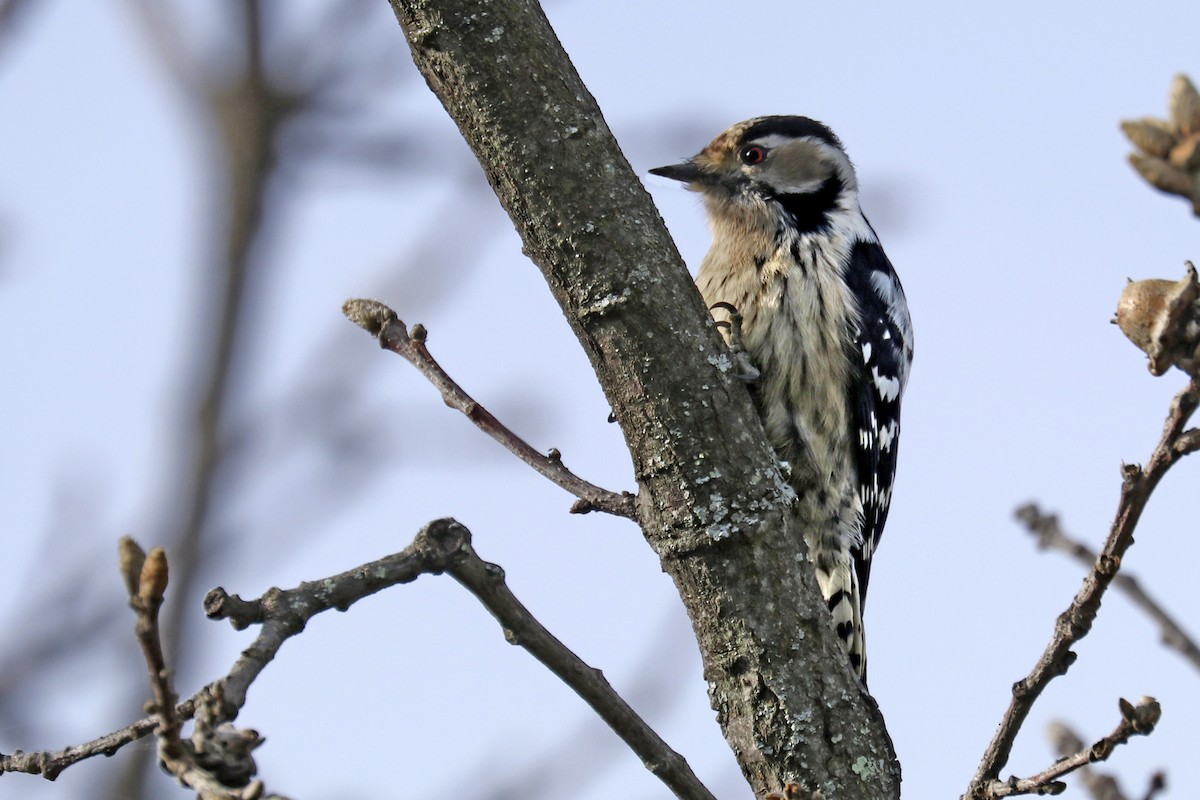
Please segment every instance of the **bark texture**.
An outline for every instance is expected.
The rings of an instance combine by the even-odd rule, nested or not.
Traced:
[[[698,638],[714,710],[748,780],[757,794],[780,789],[790,780],[829,799],[899,797],[899,767],[877,707],[851,674],[817,590],[803,541],[788,514],[789,494],[744,387],[734,379],[729,357],[654,206],[613,139],[593,98],[582,83],[537,4],[530,0],[391,0],[417,65],[460,128],[589,357],[630,447],[639,486],[638,513],[643,532],[680,591]]]

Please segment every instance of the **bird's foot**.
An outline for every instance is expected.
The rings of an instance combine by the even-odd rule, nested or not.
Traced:
[[[728,315],[730,319],[716,321],[717,327],[725,332],[725,336],[733,359],[734,369],[734,377],[748,384],[757,382],[761,375],[760,371],[755,366],[743,344],[742,335],[742,327],[743,317],[736,307],[726,302],[719,302],[710,307],[710,312],[717,310],[724,310]]]

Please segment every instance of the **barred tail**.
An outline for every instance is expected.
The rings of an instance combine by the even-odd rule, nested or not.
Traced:
[[[833,618],[835,629],[846,648],[852,668],[865,685],[866,675],[865,636],[863,625],[861,597],[858,576],[849,557],[834,562],[828,571],[819,566],[816,571],[820,589]]]

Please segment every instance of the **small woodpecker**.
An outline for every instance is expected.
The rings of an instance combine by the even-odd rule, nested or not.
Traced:
[[[902,285],[860,207],[856,173],[840,141],[825,124],[800,116],[763,116],[734,125],[686,162],[650,170],[654,174],[680,181],[703,196],[714,241],[699,270],[698,288],[731,346],[750,361],[758,375],[749,385],[767,434],[798,496],[796,510],[821,589],[853,669],[866,682],[866,660],[862,615],[871,563],[886,520],[896,468],[901,402],[913,354],[912,327]]]

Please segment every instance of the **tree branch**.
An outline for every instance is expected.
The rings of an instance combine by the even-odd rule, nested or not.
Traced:
[[[677,797],[698,800],[716,800],[693,773],[685,760],[670,748],[654,731],[614,690],[599,670],[590,667],[543,627],[513,595],[506,585],[502,568],[480,559],[471,546],[470,535],[465,528],[453,523],[458,529],[437,542],[437,547],[448,554],[445,570],[480,600],[502,626],[506,640],[525,649],[583,698],[612,729],[638,756],[646,767],[674,792]],[[456,533],[461,536],[461,542],[451,537]]]
[[[1081,743],[1065,754],[1049,768],[1034,776],[1024,779],[1013,777],[1006,781],[993,781],[987,786],[986,797],[997,798],[1031,794],[1042,795],[1059,795],[1067,788],[1061,778],[1092,763],[1106,760],[1118,745],[1125,744],[1132,735],[1147,735],[1152,732],[1161,714],[1161,708],[1154,698],[1144,698],[1135,706],[1122,698],[1120,705],[1122,719],[1114,731],[1088,748],[1084,748]]]
[[[1174,398],[1162,436],[1146,467],[1127,465],[1123,468],[1124,480],[1117,513],[1104,546],[1068,609],[1058,618],[1052,639],[1028,676],[1013,685],[1013,697],[964,797],[974,800],[990,797],[989,788],[1007,761],[1017,734],[1037,699],[1050,681],[1067,671],[1077,656],[1070,648],[1088,633],[1098,612],[1103,595],[1116,575],[1125,552],[1133,541],[1133,533],[1152,492],[1169,469],[1182,455],[1177,447],[1187,422],[1200,402],[1200,381],[1194,379]]]
[[[1085,765],[1078,770],[1079,782],[1094,800],[1130,800],[1112,776],[1098,772]],[[1067,757],[1084,749],[1084,744],[1078,735],[1065,724],[1061,722],[1054,722],[1049,727],[1048,735],[1055,751],[1062,757]],[[1167,786],[1163,772],[1156,772],[1152,777],[1142,800],[1151,800]]]
[[[111,755],[125,745],[154,732],[160,737],[159,754],[174,775],[207,792],[212,800],[243,797],[228,790],[228,785],[256,786],[250,751],[263,741],[251,731],[240,731],[228,725],[238,714],[253,683],[288,639],[302,632],[313,616],[332,609],[344,611],[356,602],[393,585],[411,582],[422,575],[447,573],[472,592],[499,621],[510,643],[522,646],[581,696],[676,796],[688,800],[715,800],[689,767],[617,693],[599,671],[587,665],[541,625],[507,588],[501,567],[481,560],[472,548],[470,531],[453,519],[440,519],[426,525],[403,551],[327,578],[305,582],[289,590],[272,589],[250,602],[219,588],[211,590],[205,598],[205,613],[211,619],[227,619],[238,630],[259,624],[262,630],[225,677],[209,685],[188,701],[177,706],[158,632],[157,613],[166,579],[165,557],[156,549],[148,559],[130,539],[122,542],[122,570],[138,620],[138,636],[147,660],[155,693],[154,716],[86,744],[56,752],[0,754],[0,772],[25,772],[55,779],[67,766],[94,755]],[[188,743],[178,737],[182,721],[196,716],[197,732]]]
[[[119,553],[121,570],[129,595],[129,604],[137,616],[136,634],[147,664],[153,696],[150,706],[156,721],[157,752],[161,766],[183,785],[197,790],[200,800],[287,800],[277,795],[265,797],[263,782],[254,778],[257,769],[251,754],[264,741],[254,730],[238,730],[223,720],[223,700],[219,685],[211,686],[201,693],[196,709],[195,730],[189,742],[180,737],[183,720],[176,712],[177,696],[173,687],[172,671],[168,668],[159,625],[159,613],[168,581],[168,564],[165,552],[158,546],[147,555],[131,537],[125,537],[120,542]]]
[[[541,474],[580,499],[571,509],[574,514],[597,510],[636,520],[633,496],[628,493],[614,493],[583,480],[565,467],[557,450],[552,450],[549,455],[543,455],[501,423],[455,382],[434,359],[425,346],[426,331],[423,326],[415,325],[411,335],[393,310],[375,300],[348,300],[343,306],[343,313],[355,324],[377,337],[382,348],[398,354],[418,369],[440,392],[446,405],[463,413],[479,428]]]
[[[573,68],[535,0],[391,0],[417,65],[465,137],[586,352],[628,443],[639,487],[636,509],[644,534],[675,582],[693,623],[718,719],[752,789],[761,796],[795,781],[805,789],[868,800],[899,797],[899,768],[881,716],[850,670],[807,559],[807,546],[788,509],[794,495],[786,485],[745,386],[736,380],[734,366],[656,210],[610,134],[599,108]]]
[[[1121,571],[1113,579],[1114,585],[1121,590],[1160,627],[1162,641],[1165,646],[1178,652],[1196,669],[1200,671],[1200,649],[1195,642],[1167,611],[1144,590],[1136,577]],[[1064,533],[1057,515],[1044,513],[1034,504],[1030,503],[1017,509],[1016,516],[1037,539],[1039,548],[1050,548],[1066,553],[1079,562],[1089,567],[1096,562],[1098,555],[1084,543],[1071,538]],[[1175,449],[1181,453],[1190,452],[1195,448],[1178,448],[1185,438],[1194,440],[1195,429],[1182,433]]]

